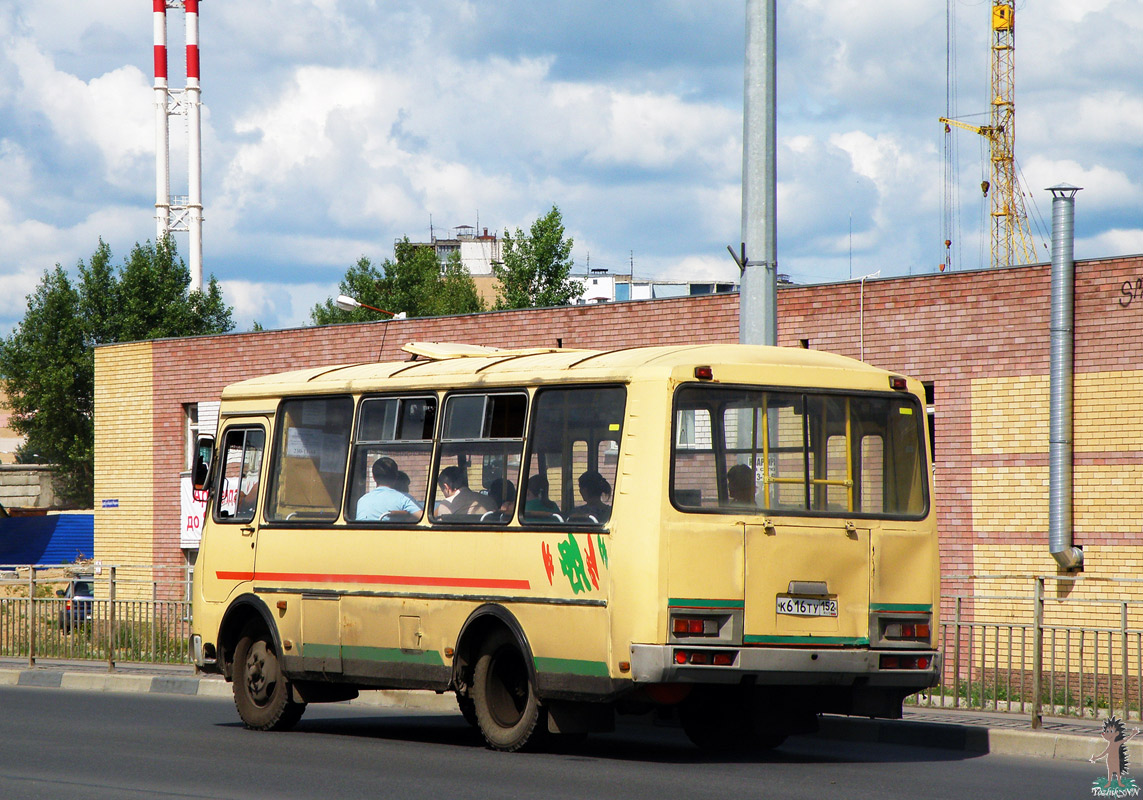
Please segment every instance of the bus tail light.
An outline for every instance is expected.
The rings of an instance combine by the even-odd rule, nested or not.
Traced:
[[[899,669],[917,669],[921,670],[928,669],[931,663],[931,657],[926,655],[914,656],[882,655],[880,658],[880,669],[886,670]]]
[[[930,641],[930,625],[927,623],[891,623],[886,625],[884,631],[884,638],[895,640]]]
[[[676,637],[693,636],[719,636],[719,624],[717,619],[710,617],[673,617],[672,622],[672,632]]]
[[[679,649],[674,651],[674,660],[677,665],[711,666],[733,666],[737,658],[737,651],[689,650]]]

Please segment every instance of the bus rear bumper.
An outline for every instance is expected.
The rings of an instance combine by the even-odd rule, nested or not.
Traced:
[[[666,683],[736,684],[748,681],[756,685],[820,685],[849,686],[856,685],[907,688],[918,691],[938,684],[941,672],[940,653],[932,650],[742,647],[736,648],[718,647],[712,648],[633,644],[631,648],[631,674],[636,685]],[[709,663],[691,663],[696,660]]]

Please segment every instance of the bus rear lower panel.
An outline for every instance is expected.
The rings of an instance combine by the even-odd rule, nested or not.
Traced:
[[[659,685],[663,684],[779,687],[799,697],[803,710],[819,713],[835,713],[899,719],[903,698],[938,684],[940,674],[940,654],[934,650],[815,649],[809,648],[711,648],[632,644],[632,672],[636,685]]]

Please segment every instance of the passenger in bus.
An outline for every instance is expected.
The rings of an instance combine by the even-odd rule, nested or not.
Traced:
[[[415,520],[420,517],[422,509],[409,495],[399,489],[401,473],[395,461],[388,457],[380,457],[373,463],[372,470],[376,488],[361,497],[356,506],[356,521],[406,521]]]
[[[607,480],[597,471],[589,470],[580,475],[578,481],[579,491],[584,503],[574,509],[573,516],[584,516],[589,515],[601,524],[610,518],[611,506],[603,502],[603,498],[611,496],[611,487]]]
[[[458,466],[450,466],[441,470],[437,479],[437,483],[444,500],[439,500],[435,508],[436,516],[452,514],[483,514],[489,511],[497,510],[488,496],[472,491],[468,486],[468,480],[464,469]]]
[[[394,488],[412,498],[411,487],[411,480],[409,475],[403,471],[398,471],[397,476],[397,481]]]
[[[739,506],[756,507],[756,486],[754,472],[748,464],[737,464],[729,469],[727,473],[727,484],[729,501],[731,506]]]
[[[547,514],[560,514],[560,507],[549,498],[549,483],[546,477],[538,473],[528,478],[526,485],[527,495],[524,508],[525,517],[532,513]]]
[[[511,481],[499,478],[492,481],[487,490],[487,495],[490,501],[495,504],[498,510],[504,514],[506,519],[510,519],[514,512],[515,508],[516,488]]]

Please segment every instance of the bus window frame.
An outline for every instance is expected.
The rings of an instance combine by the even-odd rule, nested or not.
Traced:
[[[212,523],[224,525],[252,525],[258,520],[259,512],[258,495],[265,480],[268,463],[266,459],[266,445],[267,433],[265,425],[255,422],[244,422],[240,421],[225,427],[218,438],[218,454],[211,460],[219,464],[210,477],[209,511]],[[227,440],[232,433],[243,432],[243,458],[238,478],[239,482],[238,497],[241,493],[241,484],[245,471],[245,453],[248,447],[246,440],[250,433],[255,431],[260,432],[263,436],[260,458],[261,462],[258,473],[259,486],[255,490],[254,503],[248,514],[223,515],[221,507],[225,501],[224,486],[226,479]]]
[[[273,477],[273,483],[268,483],[262,506],[261,528],[331,528],[344,520],[344,510],[345,486],[348,481],[349,461],[352,451],[358,398],[351,393],[343,392],[336,393],[294,394],[277,398],[277,405],[273,415],[273,437],[271,458],[267,463],[265,474],[268,481]],[[283,420],[286,406],[293,401],[318,400],[348,399],[351,404],[351,417],[354,421],[349,425],[346,443],[346,455],[342,468],[342,491],[334,494],[338,501],[337,513],[330,518],[280,519],[270,519],[268,512],[268,507],[272,494],[277,488],[278,475],[274,470],[279,463],[280,449],[284,441]]]
[[[531,418],[534,396],[540,386],[513,386],[481,387],[446,390],[440,393],[438,417],[434,434],[434,453],[429,478],[430,483],[422,520],[426,520],[430,526],[451,530],[465,528],[478,530],[503,529],[516,519],[515,513],[503,519],[473,520],[469,515],[435,514],[439,490],[438,477],[443,468],[441,460],[448,445],[472,444],[481,449],[503,443],[520,442],[520,469],[523,470],[525,452],[528,446]],[[523,426],[519,437],[469,438],[445,439],[445,428],[449,413],[448,404],[453,397],[485,397],[485,406],[482,427],[488,419],[487,399],[494,396],[522,396],[524,400]],[[515,487],[516,501],[519,505],[521,482],[518,474]],[[484,492],[474,489],[470,484],[468,488],[473,491]],[[455,520],[449,518],[454,516],[463,517]],[[493,514],[494,510],[485,513]]]
[[[615,478],[611,486],[611,499],[612,513],[607,521],[600,523],[585,521],[570,521],[566,519],[552,523],[541,523],[523,518],[524,503],[518,501],[514,516],[523,531],[551,533],[562,530],[587,530],[599,532],[609,532],[617,492],[617,480],[623,458],[622,436],[627,420],[628,382],[611,382],[598,383],[548,383],[536,385],[532,394],[528,418],[528,433],[521,465],[522,474],[530,468],[534,447],[534,439],[530,434],[535,425],[535,415],[539,405],[536,396],[544,392],[553,390],[620,389],[623,393],[623,412],[620,422],[620,430],[615,438],[605,441],[615,441],[617,446]],[[588,460],[588,469],[598,469],[598,464],[593,464],[593,459],[598,460],[598,441],[594,447],[585,441]],[[578,477],[563,469],[563,479],[571,486],[574,498]],[[526,498],[526,477],[520,480],[521,485],[517,487],[517,495]],[[573,437],[568,444],[584,440]]]
[[[913,393],[900,391],[851,390],[840,387],[828,387],[734,384],[711,384],[707,382],[687,381],[674,386],[671,407],[671,432],[669,444],[668,498],[673,509],[684,514],[731,516],[745,514],[772,517],[793,517],[805,519],[856,519],[895,522],[917,522],[929,518],[933,512],[929,482],[931,463],[924,422],[925,406]],[[754,509],[733,506],[700,508],[679,505],[676,501],[675,487],[679,405],[680,392],[696,387],[708,390],[744,391],[766,394],[831,396],[857,398],[906,399],[913,408],[914,419],[919,414],[917,434],[921,460],[922,512],[915,514],[892,514],[843,510],[834,512],[791,508],[764,508],[760,506]],[[727,468],[725,461],[726,449],[714,448],[716,466],[720,475],[725,476]],[[720,486],[720,501],[724,488]]]
[[[443,417],[443,401],[440,392],[431,389],[363,394],[356,398],[347,461],[343,501],[340,518],[348,528],[387,529],[416,527],[428,517],[429,499],[435,491],[435,474],[432,470],[436,460]],[[425,490],[425,503],[421,516],[414,520],[364,520],[350,519],[351,502],[350,497],[354,487],[352,469],[355,463],[356,449],[361,445],[396,446],[395,452],[400,452],[401,447],[425,442],[425,439],[361,440],[360,435],[362,410],[367,402],[377,400],[419,400],[432,400],[435,404],[433,426],[429,440],[429,468]],[[360,501],[364,493],[353,502]],[[353,507],[354,516],[357,510]]]

